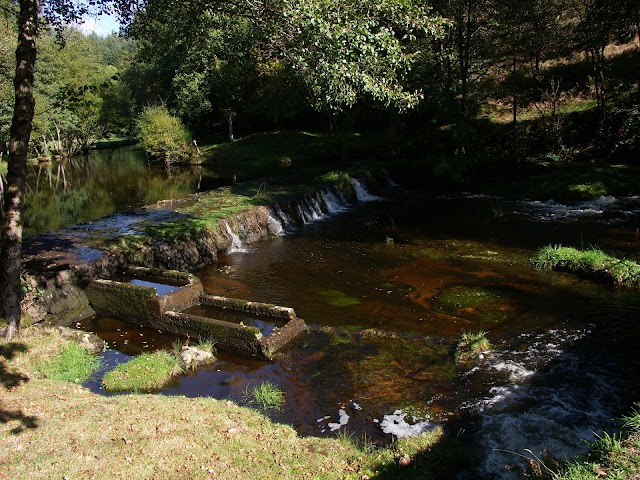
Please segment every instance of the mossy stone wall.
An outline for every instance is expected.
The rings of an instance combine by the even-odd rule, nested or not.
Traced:
[[[154,328],[173,333],[191,336],[197,338],[210,339],[214,341],[216,346],[253,355],[265,356],[261,342],[262,334],[258,328],[251,326],[246,326],[209,318],[175,312],[168,312],[154,320]]]
[[[85,292],[97,314],[120,319],[127,322],[152,327],[151,320],[153,316],[153,312],[148,301],[157,296],[156,291],[153,287],[142,286],[106,280],[95,280],[90,283]]]

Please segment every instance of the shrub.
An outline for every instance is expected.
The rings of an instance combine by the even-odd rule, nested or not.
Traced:
[[[165,105],[147,106],[139,116],[136,122],[137,137],[149,156],[162,160],[168,165],[175,162],[186,161],[193,153],[191,134],[182,123],[180,119],[170,114]]]

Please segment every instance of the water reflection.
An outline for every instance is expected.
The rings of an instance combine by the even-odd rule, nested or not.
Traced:
[[[90,155],[73,157],[56,162],[40,163],[29,168],[27,179],[25,226],[25,236],[31,236],[100,218],[105,216],[151,204],[160,200],[181,198],[196,191],[212,189],[229,183],[229,178],[218,176],[214,171],[201,166],[185,166],[168,170],[159,166],[147,164],[143,151],[136,147],[125,147],[111,150],[94,151]]]

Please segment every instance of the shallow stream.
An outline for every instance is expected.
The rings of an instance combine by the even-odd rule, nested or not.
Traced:
[[[616,426],[614,419],[627,412],[634,401],[640,400],[640,364],[637,360],[637,336],[640,332],[640,297],[637,290],[604,286],[559,273],[534,271],[527,260],[536,249],[550,243],[577,246],[597,245],[609,253],[638,259],[640,199],[601,198],[592,202],[567,204],[533,202],[469,195],[439,197],[393,188],[381,200],[371,200],[310,223],[300,230],[220,256],[218,264],[196,273],[209,293],[294,307],[311,328],[271,364],[220,352],[217,363],[180,378],[162,393],[169,395],[206,396],[244,401],[246,389],[269,380],[285,391],[286,406],[272,418],[291,424],[303,435],[329,435],[346,431],[381,442],[444,425],[465,431],[463,438],[476,456],[471,477],[496,478],[507,474],[503,465],[522,461],[514,453],[549,451],[560,459],[586,450],[594,434]],[[109,366],[149,349],[170,347],[175,338],[101,317],[82,323],[82,328],[97,331],[113,348],[105,355]],[[486,331],[495,349],[468,365],[456,365],[453,356],[456,341],[462,331]],[[99,392],[99,379],[89,386]]]

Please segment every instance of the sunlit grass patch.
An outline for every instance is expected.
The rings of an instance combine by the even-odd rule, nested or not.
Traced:
[[[486,336],[487,332],[483,331],[477,332],[463,332],[461,335],[456,347],[455,356],[456,362],[465,362],[471,359],[475,356],[484,352],[491,350],[491,344]]]
[[[259,406],[263,411],[272,410],[282,410],[285,401],[284,393],[280,388],[270,382],[267,381],[249,390],[249,386],[245,391],[245,401]]]
[[[44,376],[53,380],[79,383],[83,383],[89,379],[100,368],[100,360],[96,356],[85,349],[75,342],[70,342],[59,354],[48,362],[42,364],[40,371]]]
[[[616,285],[623,285],[640,286],[640,265],[634,261],[625,259],[621,260],[608,255],[596,247],[585,250],[580,250],[570,247],[548,245],[541,249],[537,253],[531,260],[533,266],[538,269],[550,269],[566,271],[586,277],[593,278]]]
[[[136,392],[145,391],[154,391],[159,390],[166,386],[171,380],[175,376],[182,372],[182,366],[180,360],[177,356],[170,352],[162,350],[154,352],[141,354],[130,361],[119,365],[113,370],[106,373],[102,381],[103,388],[108,391],[132,391]]]

